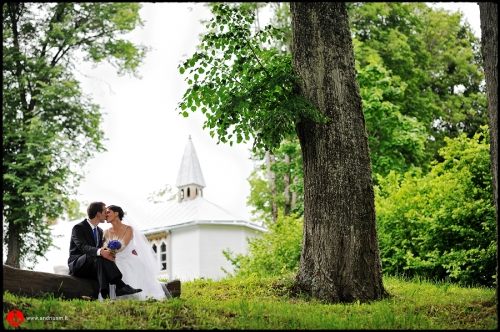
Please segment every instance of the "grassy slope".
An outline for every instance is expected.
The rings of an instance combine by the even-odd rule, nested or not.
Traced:
[[[447,283],[434,283],[416,280],[406,281],[391,277],[384,277],[384,284],[392,297],[369,304],[326,304],[302,295],[293,295],[290,290],[293,285],[293,277],[264,279],[252,278],[243,280],[231,279],[216,281],[197,280],[183,283],[181,298],[163,302],[147,301],[143,302],[130,300],[122,301],[91,302],[82,300],[65,301],[48,296],[43,299],[20,298],[4,292],[4,329],[14,329],[7,322],[5,318],[10,309],[18,309],[27,317],[38,317],[38,320],[25,320],[20,327],[26,329],[300,329],[494,329],[498,328],[497,304],[493,289],[477,288],[463,288]],[[52,321],[40,319],[51,316]]]

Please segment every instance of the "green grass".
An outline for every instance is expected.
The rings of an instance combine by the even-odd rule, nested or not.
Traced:
[[[27,317],[39,317],[39,320],[25,320],[19,328],[26,329],[493,329],[498,329],[497,302],[492,288],[464,288],[453,284],[441,282],[437,283],[418,279],[408,280],[392,277],[384,277],[384,285],[391,296],[383,300],[366,304],[327,304],[304,295],[292,293],[293,276],[284,278],[250,279],[198,280],[182,283],[182,297],[165,302],[128,300],[103,302],[78,300],[61,300],[49,295],[41,299],[17,297],[5,291],[4,295],[4,329],[14,329],[5,319],[7,313],[12,309],[18,309]],[[62,317],[63,320],[40,320],[40,317]]]

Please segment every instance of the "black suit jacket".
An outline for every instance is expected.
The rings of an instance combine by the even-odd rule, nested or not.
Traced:
[[[103,230],[97,226],[98,232],[98,246],[95,245],[92,228],[86,218],[84,220],[73,227],[71,236],[69,252],[68,266],[70,270],[70,275],[74,275],[76,271],[85,265],[86,260],[97,257],[97,250],[103,246]]]

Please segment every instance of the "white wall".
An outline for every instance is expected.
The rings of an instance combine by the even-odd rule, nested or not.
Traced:
[[[200,257],[199,253],[200,251],[199,230],[197,226],[190,227],[172,230],[170,235],[171,245],[171,254],[170,279],[189,280],[199,275]]]
[[[247,237],[259,236],[256,231],[245,227],[237,226],[216,226],[200,225],[200,257],[200,276],[215,280],[227,277],[227,275],[221,268],[221,267],[230,273],[234,272],[234,267],[229,260],[228,261],[221,251],[229,249],[235,254],[246,254],[248,246]]]
[[[233,269],[232,265],[225,257],[222,252],[223,250],[227,250],[228,248],[235,253],[244,253],[244,247],[242,244],[242,240],[244,237],[244,232],[242,227],[228,226],[215,226],[201,225],[200,228],[200,254],[201,258],[200,263],[200,276],[216,280],[226,277],[225,272],[220,267],[224,267],[228,272],[232,273]]]
[[[235,254],[247,254],[248,243],[245,237],[252,237],[259,236],[260,232],[245,227],[237,226],[213,225],[195,225],[195,226],[179,229],[171,230],[170,240],[172,241],[171,262],[171,279],[179,279],[184,281],[202,277],[217,280],[227,277],[226,273],[220,268],[222,267],[232,274],[234,266],[226,258],[221,251],[229,249]]]

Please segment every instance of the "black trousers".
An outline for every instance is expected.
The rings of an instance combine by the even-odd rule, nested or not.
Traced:
[[[77,259],[84,261],[82,266],[78,270],[74,271],[73,276],[89,279],[98,280],[99,285],[101,294],[104,291],[109,293],[109,283],[114,284],[122,279],[122,274],[118,268],[115,262],[110,261],[106,259],[101,256],[93,257],[84,254]]]

